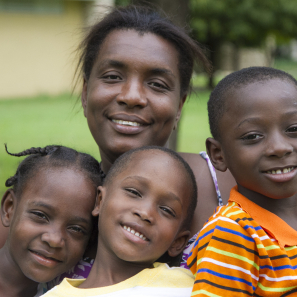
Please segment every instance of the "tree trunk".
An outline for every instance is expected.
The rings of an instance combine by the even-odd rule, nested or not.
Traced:
[[[187,21],[189,18],[189,0],[134,0],[133,2],[134,4],[147,5],[152,4],[156,7],[161,8],[162,11],[177,25],[184,28],[188,25]],[[177,129],[173,131],[167,143],[167,146],[171,149],[176,150],[177,148],[178,136],[179,125],[178,125]]]

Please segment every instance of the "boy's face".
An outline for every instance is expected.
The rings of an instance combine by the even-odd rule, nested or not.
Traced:
[[[111,182],[101,189],[99,206],[95,208],[93,214],[99,214],[99,236],[98,249],[107,251],[105,255],[109,254],[112,258],[146,265],[150,265],[167,251],[172,256],[178,255],[182,250],[189,236],[189,231],[180,230],[186,215],[192,189],[184,170],[180,164],[166,153],[155,150],[148,150],[134,154],[126,169],[115,176]]]
[[[21,197],[17,198],[11,193],[4,197],[6,202],[1,206],[7,209],[7,213],[3,220],[10,228],[10,233],[9,238],[6,244],[8,248],[11,259],[22,272],[27,277],[37,282],[46,282],[51,280],[55,277],[69,269],[77,263],[83,255],[89,239],[92,227],[92,218],[91,213],[95,204],[96,190],[92,183],[84,177],[84,175],[71,169],[59,169],[41,170],[28,183],[22,192]]]
[[[230,95],[226,102],[226,111],[220,121],[221,146],[224,165],[230,170],[239,185],[250,191],[259,193],[270,198],[278,199],[290,197],[297,192],[297,89],[294,84],[285,80],[275,79],[251,84],[237,89]]]

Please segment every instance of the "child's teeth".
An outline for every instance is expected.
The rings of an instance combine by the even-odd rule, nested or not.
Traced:
[[[122,227],[126,230],[127,230],[127,227],[126,226]]]
[[[281,174],[283,172],[281,170],[277,170],[276,172],[277,174]]]
[[[273,170],[272,169],[272,174],[276,174],[277,173]]]
[[[138,232],[137,232],[131,228],[124,225],[123,228],[136,236],[144,240],[146,240],[146,237],[140,233]]]
[[[133,230],[129,231],[133,234],[135,234],[135,230],[131,229]]]
[[[283,171],[285,173],[289,172],[289,170],[285,168]]]
[[[130,227],[127,227],[127,231],[131,232],[130,231]]]
[[[139,237],[140,234],[137,232],[134,234]]]
[[[143,236],[142,234],[139,236],[142,240],[143,238]]]
[[[272,174],[279,174],[291,172],[294,168],[295,167],[290,167],[292,168],[285,168],[281,170],[281,169],[274,170],[268,171],[267,172],[267,173]]]

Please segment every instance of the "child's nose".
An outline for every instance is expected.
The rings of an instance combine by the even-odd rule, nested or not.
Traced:
[[[154,217],[154,209],[152,205],[147,203],[143,203],[142,205],[138,207],[133,210],[134,215],[138,216],[141,220],[145,221],[151,224],[153,224],[155,220]]]
[[[292,153],[294,149],[290,142],[290,140],[286,137],[280,134],[280,133],[276,133],[269,139],[266,151],[266,154],[269,156],[275,156],[280,158],[290,154]]]
[[[129,79],[125,82],[123,84],[123,88],[122,86],[121,92],[117,97],[117,103],[125,105],[129,108],[139,107],[143,108],[147,105],[147,101],[146,96],[144,91],[144,87],[139,79],[134,78],[136,79]]]
[[[65,242],[63,232],[60,231],[62,230],[56,229],[52,230],[48,230],[48,231],[43,233],[41,237],[42,241],[47,243],[50,247],[56,248],[60,248],[64,246],[65,244]]]

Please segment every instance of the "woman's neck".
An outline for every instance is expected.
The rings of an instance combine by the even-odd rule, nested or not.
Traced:
[[[11,297],[32,297],[37,293],[37,289],[38,283],[31,280],[26,277],[11,257],[6,244],[0,251],[0,296]]]

